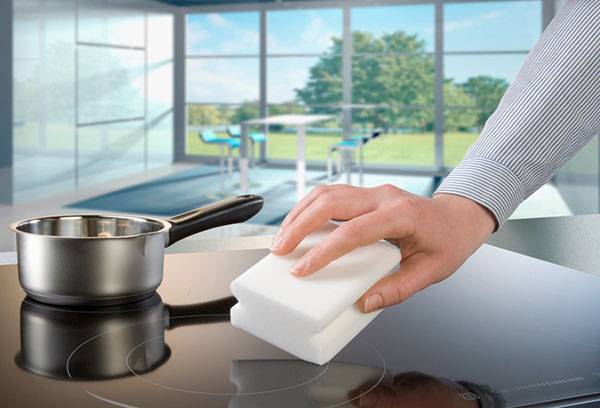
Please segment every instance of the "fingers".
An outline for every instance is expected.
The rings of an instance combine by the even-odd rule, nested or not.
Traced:
[[[358,247],[370,244],[375,242],[386,236],[389,232],[390,223],[386,222],[386,213],[381,211],[379,212],[375,211],[357,217],[341,225],[336,229],[322,242],[310,250],[292,267],[291,272],[298,276],[306,276],[321,269],[336,259]]]
[[[365,313],[370,312],[402,302],[419,291],[438,281],[439,281],[437,270],[440,266],[430,256],[420,253],[405,259],[401,263],[400,270],[383,278],[373,285],[357,302],[358,307]]]
[[[313,189],[308,195],[298,202],[292,210],[288,214],[285,218],[281,225],[282,230],[283,229],[296,219],[297,216],[301,213],[319,196],[327,192],[338,190],[344,188],[349,188],[350,186],[342,184],[338,184],[336,185],[321,185]]]
[[[349,188],[336,188],[321,194],[312,201],[301,213],[297,214],[293,221],[289,222],[287,226],[282,228],[275,239],[271,249],[273,253],[280,255],[284,255],[292,251],[306,236],[320,227],[329,220],[334,219],[349,219],[354,218],[375,210],[378,204],[376,196],[370,193],[369,189]]]

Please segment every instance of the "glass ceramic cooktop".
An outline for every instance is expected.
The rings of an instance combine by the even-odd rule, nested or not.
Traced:
[[[26,298],[18,284],[16,266],[0,267],[0,316],[3,330],[0,339],[0,388],[5,406],[232,407],[371,407],[376,408],[419,407],[424,408],[469,407],[570,406],[580,402],[593,407],[600,385],[600,279],[487,246],[452,278],[383,313],[330,363],[320,366],[304,362],[228,324],[228,312],[235,299],[229,297],[228,283],[267,253],[263,250],[167,255],[165,262],[165,278],[158,294],[135,304],[99,309],[67,309],[41,304]]]

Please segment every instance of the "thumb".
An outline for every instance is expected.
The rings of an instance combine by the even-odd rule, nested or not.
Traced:
[[[357,302],[359,309],[365,313],[370,312],[403,302],[417,292],[440,280],[436,277],[438,264],[432,261],[431,257],[421,253],[417,253],[401,261],[399,270],[381,279],[372,286]]]

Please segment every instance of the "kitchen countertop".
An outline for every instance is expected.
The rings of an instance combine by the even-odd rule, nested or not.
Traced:
[[[499,231],[494,234],[488,242],[492,245],[581,271],[600,276],[600,214],[574,216],[509,220]],[[190,239],[184,240],[167,249],[166,253],[179,253],[268,248],[272,242],[273,234],[225,238],[203,239]],[[16,264],[16,254],[12,252],[2,252],[0,256],[0,264]]]

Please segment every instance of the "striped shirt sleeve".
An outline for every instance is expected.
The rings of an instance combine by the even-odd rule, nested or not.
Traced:
[[[600,0],[569,0],[548,26],[530,53],[515,79],[486,123],[478,139],[471,147],[461,162],[442,183],[435,193],[445,193],[463,196],[473,200],[491,211],[500,227],[521,202],[545,183],[578,151],[594,136],[600,133]]]

